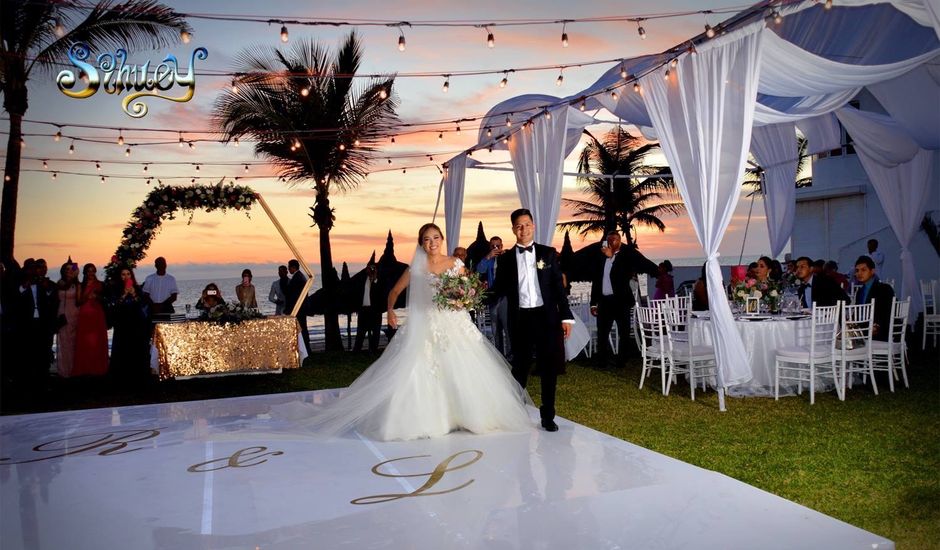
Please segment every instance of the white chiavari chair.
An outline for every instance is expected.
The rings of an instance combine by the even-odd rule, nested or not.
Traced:
[[[846,394],[846,383],[852,389],[852,374],[859,373],[871,378],[872,388],[875,395],[879,393],[874,378],[872,355],[872,337],[874,302],[870,302],[866,304],[854,305],[846,305],[842,308],[841,329],[835,352],[840,374],[843,400]]]
[[[717,363],[714,350],[711,346],[693,345],[692,336],[689,324],[690,310],[667,306],[662,309],[663,325],[665,329],[667,348],[666,356],[669,366],[669,370],[666,376],[666,381],[665,395],[669,394],[671,384],[676,381],[677,375],[688,374],[691,394],[691,398],[694,402],[696,385],[700,382],[704,392],[707,380],[716,376]]]
[[[933,343],[933,347],[937,347],[937,337],[940,336],[940,311],[938,311],[938,287],[940,284],[937,280],[920,280],[920,286],[921,290],[924,320],[922,338],[922,349],[926,349],[927,336],[932,336]]]
[[[653,369],[657,368],[661,370],[662,394],[666,394],[666,377],[667,363],[665,355],[666,349],[663,333],[662,310],[651,307],[636,306],[637,326],[640,336],[640,349],[642,361],[641,379],[638,387],[642,389],[646,378]]]
[[[815,379],[820,373],[816,367],[828,365],[838,396],[842,399],[840,380],[836,370],[836,363],[834,355],[834,347],[839,325],[839,312],[842,302],[834,306],[817,306],[813,301],[811,330],[808,345],[784,346],[776,350],[774,381],[774,399],[779,400],[779,388],[780,380],[796,381],[798,385],[798,394],[802,393],[803,382],[808,382],[810,397],[810,405],[815,403]]]
[[[872,340],[872,360],[873,370],[887,372],[890,392],[894,392],[894,381],[898,379],[897,374],[899,370],[902,374],[904,386],[909,387],[906,369],[906,330],[910,309],[910,297],[899,302],[895,297],[892,301],[890,322],[887,341]]]

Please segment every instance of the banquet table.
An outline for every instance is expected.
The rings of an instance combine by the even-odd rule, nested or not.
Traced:
[[[735,325],[743,340],[752,376],[751,380],[742,384],[728,387],[728,396],[774,396],[774,378],[775,352],[778,347],[806,344],[809,339],[811,328],[811,317],[807,316],[796,319],[781,315],[767,316],[750,316],[743,315],[736,318]],[[713,339],[711,321],[707,318],[693,318],[690,327],[694,344],[713,345]],[[787,385],[781,384],[781,394],[796,394],[797,385],[788,381]],[[817,391],[827,391],[833,387],[831,383],[817,387]]]
[[[284,369],[298,368],[307,356],[306,349],[302,342],[297,321],[292,316],[272,316],[259,319],[250,319],[235,323],[219,323],[203,321],[191,321],[180,323],[156,323],[154,327],[153,344],[151,350],[151,367],[161,380],[198,376],[279,372]]]

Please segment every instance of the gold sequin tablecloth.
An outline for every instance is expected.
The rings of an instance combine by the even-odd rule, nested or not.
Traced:
[[[210,322],[156,323],[154,334],[155,361],[160,379],[206,375],[266,372],[299,367],[301,359],[298,346],[299,328],[295,318],[288,316],[278,316],[243,321],[237,324],[221,324]]]

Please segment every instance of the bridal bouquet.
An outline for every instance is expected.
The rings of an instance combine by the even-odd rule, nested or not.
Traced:
[[[766,305],[769,311],[777,311],[782,297],[782,294],[775,281],[767,281],[761,282],[753,278],[747,278],[737,282],[732,289],[732,297],[735,303],[745,304],[747,298],[758,298],[762,304]]]
[[[475,275],[453,275],[445,273],[440,275],[435,283],[436,290],[433,300],[440,310],[479,310],[482,306],[486,288],[481,279]]]

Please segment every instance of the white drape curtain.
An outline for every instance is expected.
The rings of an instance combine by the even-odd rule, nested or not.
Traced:
[[[763,191],[765,212],[771,248],[771,257],[776,258],[781,254],[792,232],[795,218],[795,183],[797,166],[798,147],[794,123],[784,123],[754,128],[751,141],[751,151],[758,163],[764,170],[764,182]]]
[[[852,136],[859,159],[877,194],[894,233],[901,247],[900,257],[902,277],[899,295],[902,299],[912,297],[910,322],[914,322],[921,306],[920,292],[912,255],[909,250],[911,240],[923,220],[931,187],[937,185],[937,175],[935,171],[937,151],[923,149],[904,131],[903,127],[888,116],[845,108],[837,111],[838,118]]]
[[[750,140],[757,89],[761,34],[758,29],[745,33],[736,32],[715,40],[697,54],[683,57],[668,82],[664,80],[663,69],[641,78],[645,102],[697,236],[707,257],[707,286],[719,368],[720,384],[726,387],[747,382],[751,377],[746,353],[728,304],[718,260],[719,247],[738,200],[743,169]]]
[[[451,254],[459,243],[464,195],[465,180],[467,165],[467,154],[459,154],[446,163],[447,168],[443,177],[443,185],[445,208],[445,230],[447,245],[447,253]]]
[[[540,117],[513,135],[508,145],[518,192],[522,206],[532,212],[536,228],[535,241],[541,244],[550,245],[554,234],[560,208],[563,173],[563,164],[566,153],[569,107],[565,105],[553,110],[551,119]]]

